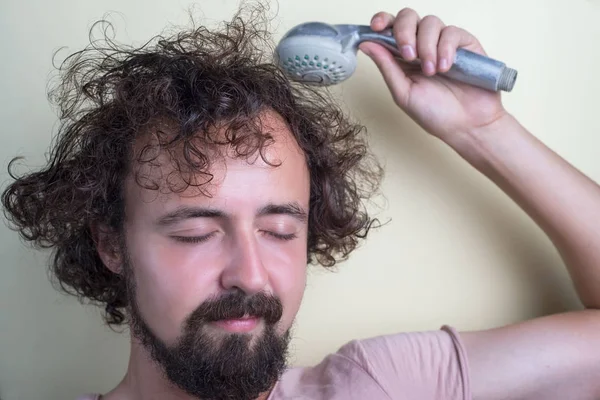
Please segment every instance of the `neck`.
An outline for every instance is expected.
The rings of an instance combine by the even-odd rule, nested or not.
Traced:
[[[102,397],[103,400],[203,400],[194,397],[184,392],[167,380],[159,366],[152,360],[148,352],[137,339],[131,338],[131,349],[128,367],[125,377],[114,390]],[[269,396],[270,391],[267,391],[254,400],[266,400]]]

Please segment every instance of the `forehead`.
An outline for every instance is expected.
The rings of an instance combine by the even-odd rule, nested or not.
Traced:
[[[210,166],[198,169],[191,168],[183,156],[183,150],[175,148],[172,152],[154,150],[155,139],[150,135],[140,137],[134,146],[134,160],[138,158],[145,159],[143,152],[151,153],[155,152],[151,162],[135,163],[126,184],[125,191],[126,203],[140,207],[149,207],[167,209],[183,204],[199,204],[239,209],[246,207],[259,207],[266,202],[285,202],[294,201],[308,208],[309,190],[309,174],[304,152],[299,147],[288,126],[279,115],[272,111],[263,113],[260,117],[264,133],[269,133],[273,139],[259,152],[240,157],[232,145],[221,145],[215,149],[197,147],[203,155],[193,154],[193,161],[201,161],[205,156]]]

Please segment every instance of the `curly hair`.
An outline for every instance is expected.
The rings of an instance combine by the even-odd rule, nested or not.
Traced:
[[[266,110],[274,111],[282,117],[304,153],[310,175],[308,261],[330,267],[349,256],[377,220],[369,216],[365,202],[377,191],[383,171],[368,149],[364,126],[350,121],[327,90],[291,82],[273,61],[273,45],[264,6],[240,9],[231,21],[222,23],[212,30],[203,26],[183,28],[169,34],[163,33],[138,48],[119,44],[107,34],[110,23],[101,20],[96,26],[104,27],[101,40],[90,37],[90,45],[67,57],[58,67],[59,82],[48,95],[58,109],[60,125],[44,168],[20,175],[15,172],[15,157],[7,167],[13,180],[2,194],[2,204],[10,227],[37,248],[52,249],[50,272],[62,291],[103,307],[106,324],[117,326],[126,322],[125,310],[128,304],[124,277],[107,269],[98,255],[92,232],[93,224],[103,224],[118,233],[122,231],[124,219],[123,183],[132,172],[138,184],[153,190],[181,191],[192,185],[200,187],[212,179],[207,148],[230,145],[239,157],[260,154],[273,138],[261,125],[260,114]],[[167,152],[179,178],[153,182],[139,179],[132,164],[154,163],[161,152]],[[155,138],[140,154],[134,155],[133,145],[136,138],[149,133]],[[226,135],[213,134],[225,126]]]

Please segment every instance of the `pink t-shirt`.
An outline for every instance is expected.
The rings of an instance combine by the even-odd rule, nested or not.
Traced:
[[[287,369],[269,396],[268,400],[365,400],[393,399],[398,400],[471,400],[468,365],[465,350],[458,334],[453,328],[445,326],[439,331],[397,334],[350,342],[334,353],[329,355],[320,363],[313,367],[302,367]],[[99,395],[81,397],[77,400],[99,400]]]

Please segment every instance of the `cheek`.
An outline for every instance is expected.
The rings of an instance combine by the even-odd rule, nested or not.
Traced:
[[[180,334],[182,325],[187,316],[212,294],[217,292],[218,274],[218,269],[213,259],[214,255],[209,255],[199,251],[199,247],[183,246],[162,237],[157,237],[150,234],[143,235],[131,235],[132,240],[129,249],[136,282],[136,297],[140,311],[146,322],[157,336],[168,342],[173,340]]]
[[[306,240],[298,238],[294,246],[290,246],[284,250],[281,248],[277,249],[273,248],[268,249],[266,258],[263,258],[265,265],[268,270],[270,285],[275,295],[281,300],[284,307],[284,313],[281,323],[282,329],[286,330],[291,326],[300,306],[304,292],[306,283],[307,254],[306,253]]]

